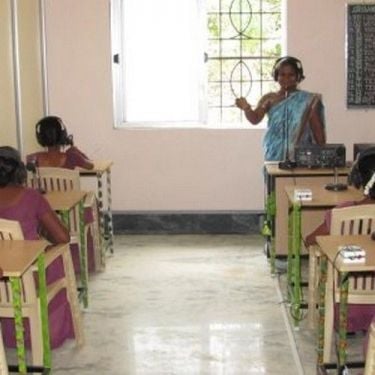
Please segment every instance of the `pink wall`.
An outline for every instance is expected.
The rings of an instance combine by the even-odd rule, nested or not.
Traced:
[[[50,111],[63,117],[70,131],[74,134],[76,143],[92,157],[114,160],[113,175],[113,210],[118,211],[200,211],[263,210],[263,190],[261,141],[264,131],[259,129],[225,130],[185,129],[149,129],[117,130],[113,128],[110,61],[109,0],[47,0],[47,42]],[[326,107],[329,142],[346,143],[350,158],[352,142],[375,141],[375,127],[372,120],[374,112],[362,110],[350,111],[345,110],[344,62],[345,34],[345,3],[341,0],[288,0],[288,35],[288,52],[301,57],[308,77],[302,86],[307,89],[322,92]]]

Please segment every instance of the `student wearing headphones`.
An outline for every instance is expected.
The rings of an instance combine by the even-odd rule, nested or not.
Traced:
[[[25,165],[21,160],[19,152],[14,148],[3,145],[0,149],[0,218],[19,221],[25,240],[36,240],[42,237],[47,239],[52,244],[69,243],[70,239],[69,231],[62,223],[45,198],[39,191],[25,186],[27,177]],[[70,305],[67,299],[66,293],[62,291],[57,294],[48,305],[51,348],[59,347],[66,339],[74,338],[74,332],[71,314]],[[4,345],[11,347],[16,347],[16,341],[13,318],[2,318],[1,322]],[[49,265],[46,271],[47,284],[51,284],[61,276],[63,270],[62,261],[59,257]],[[26,346],[30,348],[30,327],[25,324],[25,336]]]
[[[45,147],[45,151],[35,153],[28,155],[26,159],[28,163],[33,162],[42,167],[58,167],[72,169],[76,167],[81,167],[87,169],[92,169],[94,166],[91,160],[81,151],[73,145],[73,139],[71,135],[68,135],[67,130],[61,118],[54,116],[47,116],[38,121],[36,125],[36,137],[39,144],[43,147]]]
[[[359,201],[352,201],[344,202],[335,207],[346,207],[356,205],[371,204],[375,204],[375,147],[371,147],[358,154],[357,159],[353,165],[349,175],[349,182],[358,189],[363,189],[364,198]],[[323,222],[312,232],[306,236],[305,243],[306,246],[310,246],[316,244],[316,236],[329,235],[331,223],[331,211],[327,211]],[[375,211],[375,205],[374,207],[374,213]]]
[[[254,125],[258,124],[262,120],[267,113],[268,121],[267,131],[263,141],[264,157],[265,161],[278,161],[286,159],[286,141],[288,141],[289,158],[293,159],[294,153],[294,146],[306,144],[324,144],[326,140],[324,116],[324,108],[321,100],[320,95],[298,89],[298,85],[305,77],[303,71],[302,63],[297,58],[289,56],[278,58],[274,65],[272,73],[273,78],[280,86],[278,91],[268,93],[261,98],[255,108],[250,105],[244,97],[237,98],[235,102],[236,106],[243,110],[248,121]]]

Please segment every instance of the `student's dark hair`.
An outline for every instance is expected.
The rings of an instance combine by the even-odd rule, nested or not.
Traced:
[[[68,135],[67,130],[61,118],[56,116],[47,116],[38,121],[35,128],[36,133],[36,137],[39,144],[44,147],[53,146],[63,146],[72,144],[72,138]]]
[[[367,194],[371,199],[375,199],[375,183],[374,179],[375,171],[375,147],[372,147],[365,150],[358,154],[357,158],[352,167],[349,176],[349,183],[353,185],[358,189],[363,188]]]
[[[297,77],[297,81],[300,82],[305,78],[302,64],[300,60],[294,57],[290,56],[285,56],[277,59],[274,64],[272,71],[272,76],[275,81],[277,82],[280,69],[284,66],[287,65],[291,66],[296,73]]]
[[[2,146],[0,149],[0,188],[9,185],[22,185],[26,182],[27,174],[25,166],[21,159],[20,155],[18,151],[12,147],[8,146]]]

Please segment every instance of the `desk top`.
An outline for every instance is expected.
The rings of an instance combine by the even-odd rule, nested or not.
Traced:
[[[86,196],[87,192],[78,190],[67,191],[69,192],[58,191],[48,192],[44,195],[49,203],[53,210],[58,211],[70,210],[82,200]]]
[[[95,160],[93,161],[94,165],[94,168],[90,170],[81,168],[76,168],[78,169],[81,176],[90,175],[90,176],[95,175],[100,175],[110,170],[113,164],[113,162],[109,160]]]
[[[278,166],[279,162],[265,162],[264,164],[266,171],[268,175],[277,176],[296,176],[301,175],[306,176],[306,175],[310,176],[319,175],[334,175],[334,168],[296,168],[288,170],[280,169]],[[350,171],[350,167],[346,167],[342,168],[337,168],[338,175],[348,175]]]
[[[349,272],[360,271],[371,271],[375,270],[375,241],[371,240],[370,235],[359,235],[353,236],[345,235],[331,235],[327,236],[318,236],[316,239],[321,251],[327,256],[329,261],[334,264],[337,269],[344,272],[351,271]],[[362,263],[343,263],[340,257],[335,258],[339,250],[339,247],[344,245],[357,245],[364,249],[366,253],[366,260]]]
[[[331,191],[327,190],[324,186],[314,185],[307,186],[297,185],[286,185],[285,189],[289,202],[295,203],[299,202],[302,207],[320,207],[331,208],[336,206],[341,203],[348,201],[358,201],[364,198],[362,191],[355,188],[351,186],[348,186],[348,189],[343,191]],[[305,200],[301,200],[295,201],[294,196],[294,189],[310,189],[312,192],[312,201]]]
[[[3,276],[10,277],[19,277],[34,263],[37,258],[45,249],[48,244],[48,242],[44,240],[2,240],[0,243],[0,267],[3,271]]]

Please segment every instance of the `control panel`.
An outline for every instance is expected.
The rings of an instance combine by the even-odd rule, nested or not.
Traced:
[[[346,150],[344,144],[327,144],[323,145],[315,145],[295,146],[295,160],[297,167],[312,168],[324,168],[345,167],[346,163]]]

